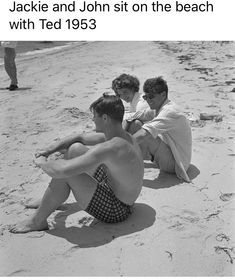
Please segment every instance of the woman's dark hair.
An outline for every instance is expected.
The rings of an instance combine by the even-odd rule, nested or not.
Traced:
[[[140,83],[138,79],[136,77],[126,74],[121,74],[119,77],[115,78],[112,82],[112,88],[117,95],[117,89],[127,88],[133,91],[134,92],[138,92],[139,90]]]
[[[160,93],[165,91],[166,92],[166,96],[168,96],[168,87],[166,81],[161,77],[157,77],[155,78],[151,78],[146,80],[143,86],[143,91],[146,93],[160,94]]]
[[[104,115],[102,114],[107,114],[110,118],[118,122],[122,123],[123,119],[124,111],[124,106],[121,99],[118,97],[114,95],[109,95],[106,93],[104,93],[100,98],[95,101],[90,105],[90,110],[93,111],[94,111],[100,116]]]

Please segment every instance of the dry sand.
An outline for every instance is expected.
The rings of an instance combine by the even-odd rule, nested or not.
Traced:
[[[2,65],[0,75],[1,84],[0,97],[0,208],[0,276],[229,276],[234,275],[235,250],[234,217],[235,204],[234,173],[234,143],[235,129],[234,125],[235,51],[235,43],[208,42],[79,42],[74,45],[53,52],[21,57],[17,60],[20,90],[11,93],[3,89],[9,82]],[[144,185],[141,194],[136,203],[134,214],[125,222],[113,225],[104,224],[95,220],[83,211],[78,212],[72,196],[63,211],[57,211],[49,217],[50,231],[14,235],[8,231],[8,225],[19,221],[32,214],[34,210],[24,208],[23,202],[41,197],[45,190],[50,178],[40,170],[35,168],[32,162],[32,153],[50,143],[53,139],[67,135],[74,131],[88,131],[93,128],[88,107],[103,91],[109,91],[112,79],[123,72],[138,75],[142,85],[146,78],[162,74],[168,82],[170,98],[180,104],[191,121],[193,133],[193,157],[189,172],[192,183],[182,182],[172,175],[161,173],[149,161],[145,163]],[[223,114],[223,121],[200,121],[199,113]]]

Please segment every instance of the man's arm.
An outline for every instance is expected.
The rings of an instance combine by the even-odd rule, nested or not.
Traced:
[[[147,140],[148,140],[149,137],[151,137],[151,134],[146,130],[142,128],[136,132],[133,136],[136,140],[138,144],[140,144]]]
[[[62,150],[67,149],[73,144],[79,142],[85,145],[92,146],[101,143],[105,141],[105,137],[103,133],[99,133],[91,132],[90,133],[76,134],[75,133],[69,136],[63,138],[53,143],[48,147],[36,153],[36,157],[43,156],[48,157],[49,155]]]
[[[137,111],[132,113],[129,113],[125,115],[125,120],[128,122],[130,122],[137,119],[138,120],[140,120],[142,122],[147,122],[153,119],[155,115],[155,111],[150,109],[149,107],[149,109],[145,109],[141,111]]]
[[[84,173],[88,172],[96,168],[102,163],[106,163],[110,159],[112,159],[115,155],[115,148],[109,141],[98,145],[93,149],[91,149],[83,155],[67,160],[63,159],[55,160],[48,160],[42,156],[35,159],[35,164],[39,167],[43,169],[43,171],[53,178],[66,178]]]

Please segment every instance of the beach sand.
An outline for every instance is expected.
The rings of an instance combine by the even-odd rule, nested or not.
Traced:
[[[230,276],[235,275],[235,222],[234,218],[235,204],[234,146],[235,128],[234,124],[235,68],[235,42],[77,42],[70,46],[45,53],[33,53],[27,56],[21,55],[17,60],[19,91],[10,92],[4,89],[10,83],[2,65],[0,67],[0,192],[0,276]],[[121,73],[135,74],[139,78],[142,86],[146,78],[162,75],[167,81],[169,88],[169,98],[179,104],[191,122],[193,134],[193,158],[188,173],[192,181],[191,183],[182,182],[173,175],[159,172],[151,162],[146,161],[143,189],[136,203],[133,215],[123,223],[110,225],[99,222],[83,211],[80,212],[71,195],[63,210],[56,211],[48,218],[50,230],[23,234],[13,234],[9,232],[9,225],[17,222],[31,215],[34,210],[25,208],[23,204],[41,197],[51,179],[32,163],[32,154],[38,149],[44,147],[55,139],[65,136],[75,131],[88,131],[94,128],[88,106],[105,91],[111,91],[110,87],[113,79]],[[200,120],[200,113],[219,114],[222,118],[215,120]]]

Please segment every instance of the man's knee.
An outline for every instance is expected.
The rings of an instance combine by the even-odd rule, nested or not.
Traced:
[[[73,144],[69,147],[67,151],[66,156],[67,159],[71,159],[75,157],[80,156],[84,154],[88,151],[88,148],[84,145],[81,143],[75,143]]]
[[[135,120],[131,122],[128,129],[128,132],[133,135],[135,133],[139,130],[140,130],[143,124],[142,122],[138,120]]]

